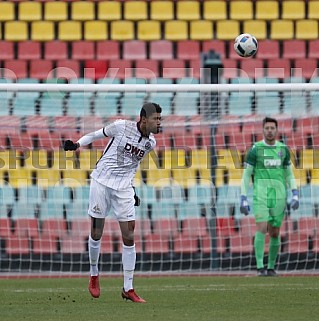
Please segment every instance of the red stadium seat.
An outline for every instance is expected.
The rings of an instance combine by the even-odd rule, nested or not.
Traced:
[[[12,79],[27,78],[28,76],[28,71],[27,73],[28,68],[27,65],[27,61],[21,60],[6,60],[8,61],[4,61],[4,68],[5,68],[3,76],[5,78]]]
[[[186,68],[185,61],[183,60],[173,59],[171,60],[164,60],[162,64],[163,70],[163,78],[170,78],[172,79],[183,78],[187,76],[185,66]]]
[[[319,219],[316,217],[300,217],[298,221],[298,231],[303,234],[314,237],[317,232],[319,228]]]
[[[258,50],[256,56],[257,58],[264,59],[272,59],[279,58],[280,56],[280,52],[279,41],[275,40],[260,40],[258,43]]]
[[[173,42],[166,40],[158,40],[156,41],[152,41],[149,43],[150,49],[150,59],[161,60],[173,59]]]
[[[61,78],[70,79],[79,78],[80,76],[80,65],[78,61],[72,60],[59,60],[56,62],[55,77],[57,78]]]
[[[243,59],[239,61],[240,65],[240,77],[259,78],[264,77],[264,60],[262,59],[252,59],[246,60],[248,59]]]
[[[110,60],[109,64],[109,68],[107,76],[111,78],[117,78],[122,79],[126,78],[134,76],[133,75],[132,61],[129,61],[120,59],[118,60]]]
[[[256,227],[255,218],[252,216],[243,216],[240,220],[240,235],[246,235],[252,237],[254,236],[256,231]]]
[[[30,73],[29,75],[31,78],[40,79],[54,78],[54,74],[53,65],[52,61],[48,60],[31,60],[30,63]]]
[[[225,79],[230,79],[237,78],[238,76],[238,70],[237,61],[232,59],[222,59],[223,67],[222,74]]]
[[[17,47],[18,53],[18,59],[22,59],[29,60],[37,59],[38,60],[42,58],[41,47],[41,46],[40,42],[34,41],[22,41],[24,42],[19,42],[17,43],[18,49]]]
[[[0,41],[0,60],[11,60],[15,58],[14,47],[14,42],[10,41]]]
[[[307,253],[309,248],[308,241],[308,236],[305,234],[297,232],[295,232],[288,235],[287,250],[288,253]]]
[[[252,253],[254,249],[253,244],[253,239],[251,236],[245,235],[233,235],[230,239],[230,252],[239,254]]]
[[[8,218],[0,218],[0,239],[6,239],[10,237],[11,233],[11,220]]]
[[[306,41],[302,40],[298,40],[294,39],[296,40],[287,40],[283,41],[283,51],[282,58],[291,59],[301,58],[305,58],[306,56]]]
[[[59,60],[68,59],[68,43],[66,42],[56,40],[54,41],[50,41],[44,42],[44,58],[50,60]]]
[[[72,116],[57,116],[55,117],[54,118],[54,131],[60,135],[71,135],[76,134],[77,130],[77,118]]]
[[[211,40],[207,41],[204,41],[202,45],[202,52],[207,52],[211,50],[214,51],[220,55],[222,59],[226,58],[225,42],[221,40]]]
[[[120,57],[120,42],[111,40],[107,41],[98,41],[96,44],[96,59],[101,60],[105,59],[106,60],[119,59]]]
[[[160,76],[159,71],[159,64],[158,60],[137,60],[135,64],[135,77],[140,78],[146,79],[150,79],[155,78]]]
[[[81,60],[94,59],[95,57],[95,53],[94,42],[92,41],[73,41],[71,47],[72,49],[71,54],[73,59]]]
[[[86,60],[84,66],[84,77],[87,78],[96,80],[97,79],[103,78],[106,76],[108,65],[107,66],[107,61],[103,60]]]
[[[294,68],[298,70],[295,70],[295,74],[297,72],[299,77],[300,76],[303,77],[307,79],[311,79],[312,77],[316,77],[319,75],[318,70],[317,60],[314,58],[302,58],[298,59],[295,59]]]
[[[175,236],[173,240],[174,252],[177,253],[195,253],[199,251],[199,248],[198,239],[193,237],[185,237],[181,232],[179,235]]]
[[[268,62],[267,75],[265,76],[269,77],[282,79],[291,77],[291,68],[290,61],[287,59],[269,59]]]
[[[145,41],[137,40],[132,40],[128,41],[123,42],[123,59],[128,60],[133,60],[146,59],[147,54],[146,53],[146,43]]]
[[[199,41],[191,40],[182,40],[177,42],[177,58],[186,60],[197,59],[200,57],[200,43]]]
[[[313,58],[318,59],[319,57],[319,40],[315,39],[317,40],[309,40],[308,45],[308,58]]]
[[[199,59],[189,60],[189,71],[190,75],[188,76],[198,79],[200,79],[201,71],[200,72],[201,66],[201,60]]]

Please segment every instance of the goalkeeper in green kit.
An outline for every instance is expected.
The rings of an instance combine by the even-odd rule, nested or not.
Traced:
[[[253,204],[256,227],[256,232],[254,240],[254,246],[258,276],[277,276],[275,269],[276,260],[280,246],[280,228],[283,221],[287,200],[287,189],[292,189],[292,198],[290,206],[294,211],[299,208],[299,194],[293,172],[291,166],[289,149],[286,145],[276,140],[278,125],[277,119],[266,117],[263,121],[263,131],[264,139],[254,144],[246,156],[244,173],[242,179],[240,212],[246,215],[249,215],[250,208],[247,197],[247,192],[251,176],[253,175],[254,194],[253,199]],[[268,265],[266,270],[264,266],[264,257],[265,239],[267,231],[270,237],[269,244]]]

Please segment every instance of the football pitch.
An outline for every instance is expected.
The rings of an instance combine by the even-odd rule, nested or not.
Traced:
[[[147,300],[147,304],[135,304],[121,299],[122,278],[101,276],[101,296],[98,300],[91,298],[87,290],[88,278],[39,278],[17,279],[0,279],[0,321],[19,321],[23,320],[42,321],[75,321],[124,320],[199,321],[205,320],[224,321],[287,321],[319,320],[319,277],[313,276],[268,278],[228,276],[148,277],[135,276],[135,287],[138,294]]]

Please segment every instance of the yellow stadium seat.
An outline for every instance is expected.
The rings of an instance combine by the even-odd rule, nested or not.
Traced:
[[[5,32],[4,36],[5,40],[18,41],[28,40],[28,29],[27,22],[23,21],[10,21],[5,23]]]
[[[132,20],[134,21],[139,20],[143,20],[148,19],[147,8],[147,3],[143,1],[126,1],[122,4],[124,4],[124,19],[127,20]]]
[[[211,181],[211,172],[210,168],[200,168],[199,171],[200,179],[207,182],[207,181]]]
[[[140,165],[141,170],[146,170],[144,171],[155,169],[159,169],[160,167],[158,156],[154,151],[150,153],[144,158],[143,159]]]
[[[190,24],[190,39],[195,40],[210,40],[214,38],[213,28],[213,24],[212,21],[204,20],[199,20],[197,21],[191,21]]]
[[[173,20],[174,18],[174,2],[172,1],[151,1],[150,6],[150,19],[153,20],[165,21],[166,20]]]
[[[265,20],[247,20],[243,22],[243,32],[246,33],[251,33],[259,40],[267,39],[267,25]]]
[[[188,20],[186,21],[193,20],[198,20],[201,18],[200,15],[200,5],[198,1],[177,1],[176,4],[176,16],[178,20]]]
[[[53,169],[64,170],[74,170],[79,168],[79,161],[76,156],[75,152],[69,151],[67,152],[63,150],[54,150],[53,154],[52,155],[52,167]]]
[[[188,39],[188,30],[187,21],[173,20],[171,21],[166,21],[165,24],[165,39],[174,41],[175,40],[184,40]]]
[[[35,170],[49,168],[49,164],[47,156],[47,151],[45,150],[32,150],[30,153],[29,157],[25,159],[25,166],[26,168]]]
[[[81,40],[82,38],[81,23],[77,21],[62,21],[58,23],[58,38],[59,40],[70,41]]]
[[[224,170],[222,169],[216,169],[215,172],[215,185],[216,187],[220,187],[224,185]]]
[[[274,20],[279,18],[279,2],[277,1],[270,0],[268,1],[256,1],[256,2],[255,16],[256,20],[262,19],[260,20]]]
[[[218,153],[218,157],[217,164],[219,169],[225,170],[232,169],[241,168],[241,157],[237,150],[223,149],[225,150],[219,150]]]
[[[248,20],[253,19],[253,2],[251,1],[231,1],[230,4],[230,19],[237,20]]]
[[[86,186],[88,182],[87,180],[88,178],[88,172],[84,170],[76,169],[72,170],[66,170],[62,171],[62,179],[61,183],[65,186],[70,187],[77,187]]]
[[[293,172],[296,180],[297,186],[306,185],[307,183],[307,174],[305,169],[299,169],[293,168]]]
[[[54,27],[54,23],[50,21],[36,21],[31,23],[31,39],[37,41],[45,41],[54,40],[55,38]]]
[[[198,169],[207,169],[211,167],[210,162],[210,154],[207,149],[199,149],[197,150],[192,150],[191,157],[191,163],[193,168]]]
[[[235,20],[222,20],[216,22],[216,33],[217,39],[226,40],[234,40],[240,33],[240,28],[239,21]]]
[[[8,171],[9,179],[9,183],[12,187],[17,188],[21,187],[26,186],[32,185],[32,170],[24,168],[21,168],[17,169],[9,169]]]
[[[94,20],[95,18],[95,14],[94,3],[89,1],[75,1],[77,2],[72,2],[71,7],[71,20],[85,21],[90,20]]]
[[[304,151],[303,149],[300,159],[300,163],[302,168],[307,169],[313,169],[314,165],[314,151],[311,149],[305,149]]]
[[[295,22],[295,35],[296,39],[310,40],[314,39],[318,39],[319,36],[318,31],[318,20],[312,20],[308,19],[310,20],[299,20]]]
[[[228,184],[232,186],[241,186],[242,175],[243,173],[243,169],[237,169],[230,168],[228,171]]]
[[[158,186],[158,187],[162,186],[166,186],[171,179],[172,174],[170,169],[151,169],[153,170],[148,170],[146,171],[147,181],[147,185],[154,186]]]
[[[282,1],[282,11],[281,18],[290,20],[289,19],[293,20],[304,19],[305,17],[305,1],[297,1],[289,0],[287,1]]]
[[[37,184],[40,187],[47,188],[45,187],[51,186],[55,186],[55,185],[60,183],[61,178],[61,174],[59,170],[50,168],[49,170],[45,169],[40,169],[36,170]]]
[[[205,20],[215,20],[213,21],[220,20],[226,20],[227,18],[227,12],[226,1],[221,1],[216,0],[218,1],[204,1],[203,6],[203,16]]]
[[[293,39],[294,37],[294,25],[292,20],[272,20],[271,23],[270,34],[270,38],[276,40],[280,40]]]
[[[0,21],[11,21],[15,19],[14,4],[15,3],[9,2],[0,2]]]
[[[123,21],[115,21],[111,22],[111,39],[114,40],[121,40],[119,41],[126,40],[130,40],[134,39],[134,25],[132,21],[127,21],[121,20]]]
[[[161,39],[161,26],[159,21],[149,20],[145,20],[143,21],[139,21],[137,27],[137,36],[139,40],[147,40],[145,41],[157,40]]]
[[[185,154],[185,150],[183,149],[174,149],[172,150],[166,149],[163,154],[163,160],[164,168],[167,169],[178,169],[183,168],[187,166],[186,161]]]
[[[180,186],[184,188],[188,188],[196,185],[196,170],[192,168],[186,168],[184,169],[172,169],[172,175],[175,182],[176,183]]]
[[[83,170],[93,170],[98,160],[101,156],[101,152],[96,150],[92,150],[94,149],[90,150],[82,150],[80,153],[79,159],[80,163],[80,169]]]
[[[94,20],[96,21],[86,21],[84,24],[84,39],[87,40],[97,41],[100,40],[104,40],[108,39],[108,27],[106,22],[98,20],[99,21]]]
[[[104,20],[108,21],[119,20],[122,18],[121,9],[121,3],[118,1],[102,1],[98,3],[98,11],[97,16],[98,14],[98,20]]]
[[[37,1],[31,1],[33,2],[26,1],[28,2],[20,2],[18,6],[18,19],[21,21],[34,21],[41,20],[42,18],[42,7],[41,3]]]
[[[308,1],[308,19],[319,19],[319,1]]]
[[[55,21],[63,21],[68,19],[68,12],[67,3],[63,1],[50,1],[44,3],[44,20]]]

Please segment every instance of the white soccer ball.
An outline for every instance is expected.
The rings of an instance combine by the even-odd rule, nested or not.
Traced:
[[[240,35],[236,37],[234,45],[234,48],[237,54],[242,57],[250,57],[256,54],[256,53],[258,49],[258,42],[256,38],[252,35],[247,33]]]

